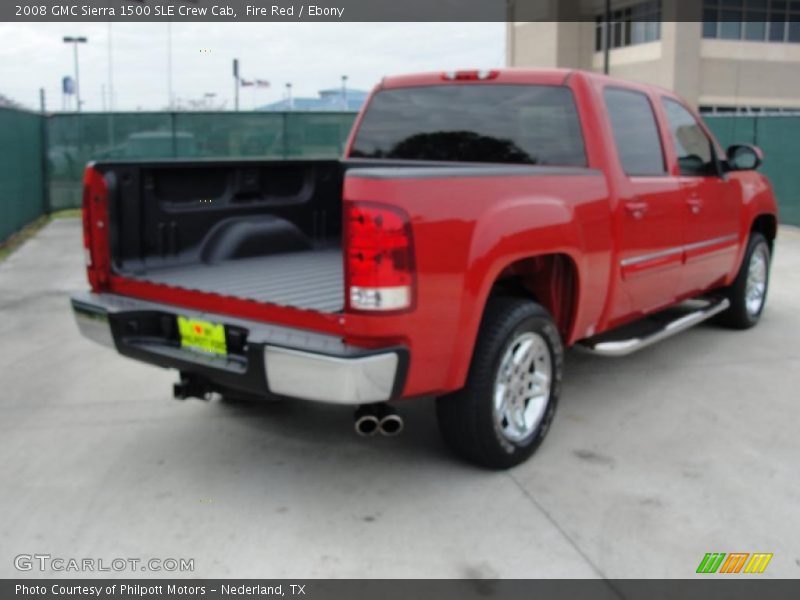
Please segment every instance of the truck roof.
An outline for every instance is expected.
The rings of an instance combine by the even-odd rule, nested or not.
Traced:
[[[441,71],[391,76],[384,77],[379,86],[381,88],[393,88],[438,85],[471,79],[475,81],[486,80],[495,83],[561,85],[574,70],[570,69],[538,69],[516,68],[504,68],[500,69]]]
[[[658,90],[674,97],[673,91],[663,87],[633,81],[584,70],[557,68],[502,68],[498,69],[442,71],[386,76],[376,88],[380,89],[440,85],[469,81],[508,84],[522,84],[563,85],[571,75],[577,75],[596,81],[606,81],[617,82],[628,87],[643,89]]]

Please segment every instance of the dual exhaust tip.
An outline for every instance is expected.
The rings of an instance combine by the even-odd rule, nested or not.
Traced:
[[[389,437],[398,435],[403,431],[404,425],[404,419],[394,411],[394,409],[384,404],[380,405],[363,405],[357,409],[354,418],[354,425],[355,431],[358,435],[366,437],[375,435],[377,433]]]

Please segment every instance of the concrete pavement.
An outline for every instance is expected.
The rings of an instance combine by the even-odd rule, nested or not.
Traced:
[[[767,311],[757,329],[740,333],[704,325],[625,359],[603,359],[569,353],[563,398],[551,433],[531,461],[507,473],[491,473],[456,462],[440,442],[430,399],[402,404],[407,431],[398,438],[359,439],[353,434],[350,409],[295,402],[255,405],[171,400],[173,373],[133,362],[79,337],[69,309],[67,294],[85,287],[79,220],[56,220],[0,265],[0,564],[0,577],[28,576],[14,569],[13,557],[21,553],[44,553],[66,558],[194,558],[194,577],[691,577],[705,552],[774,552],[765,576],[800,577],[800,435],[800,310],[800,231],[786,227],[780,232]]]

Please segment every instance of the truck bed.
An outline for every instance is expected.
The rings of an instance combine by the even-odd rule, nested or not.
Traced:
[[[345,173],[349,168],[391,169],[399,167],[396,161],[280,160],[238,159],[217,161],[197,160],[144,161],[95,163],[92,168],[102,174],[107,183],[111,269],[119,277],[190,290],[325,313],[341,312],[344,308],[344,268],[341,247],[342,234],[342,195]],[[402,166],[434,167],[439,163],[402,161]]]
[[[342,253],[340,248],[326,248],[230,260],[214,264],[197,263],[192,265],[170,266],[149,270],[144,274],[129,276],[134,279],[186,289],[213,293],[261,302],[323,312],[340,312],[344,306],[344,283]]]

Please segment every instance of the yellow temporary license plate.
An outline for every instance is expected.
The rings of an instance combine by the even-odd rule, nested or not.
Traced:
[[[177,319],[181,342],[181,346],[188,349],[218,355],[226,355],[227,351],[224,325],[210,322],[198,319],[193,319],[178,315]]]

